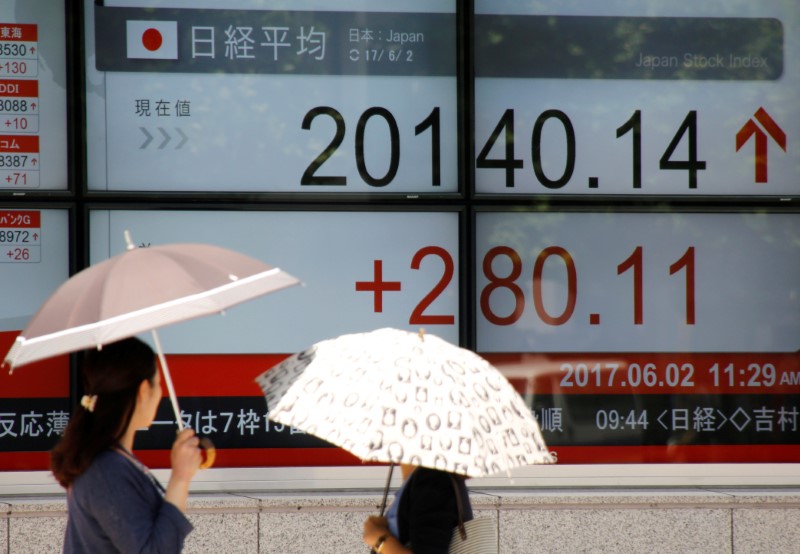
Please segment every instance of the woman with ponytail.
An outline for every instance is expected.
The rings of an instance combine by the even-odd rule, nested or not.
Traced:
[[[202,460],[197,438],[190,428],[178,434],[171,451],[171,474],[166,490],[132,453],[135,432],[152,424],[162,393],[154,352],[142,341],[132,338],[84,352],[81,369],[85,393],[77,412],[72,417],[61,439],[51,453],[52,471],[59,483],[67,489],[68,519],[64,545],[64,553],[131,552],[180,552],[185,538],[193,528],[185,516],[189,485]]]

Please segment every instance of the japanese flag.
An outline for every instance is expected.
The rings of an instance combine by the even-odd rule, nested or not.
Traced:
[[[147,21],[129,20],[126,27],[127,43],[127,57],[139,59],[178,59],[177,21]]]

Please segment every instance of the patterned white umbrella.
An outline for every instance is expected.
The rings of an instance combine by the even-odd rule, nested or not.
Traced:
[[[371,332],[346,335],[320,342],[280,363],[255,379],[266,395],[270,419],[291,426],[343,448],[364,461],[420,465],[474,478],[533,464],[554,462],[546,447],[537,423],[528,407],[504,376],[484,359],[473,352],[453,345],[433,335],[386,328]]]

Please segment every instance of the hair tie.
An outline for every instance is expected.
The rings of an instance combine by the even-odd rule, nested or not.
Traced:
[[[80,403],[82,407],[88,411],[94,413],[95,407],[97,400],[97,395],[84,395],[81,399]]]

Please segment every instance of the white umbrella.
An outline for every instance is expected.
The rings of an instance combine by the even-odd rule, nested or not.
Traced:
[[[533,464],[554,462],[546,447],[538,425],[529,408],[503,375],[484,359],[473,352],[453,345],[433,335],[386,328],[371,332],[346,335],[320,342],[280,363],[255,379],[265,393],[271,420],[291,426],[343,448],[364,461],[420,465],[474,478]]]

